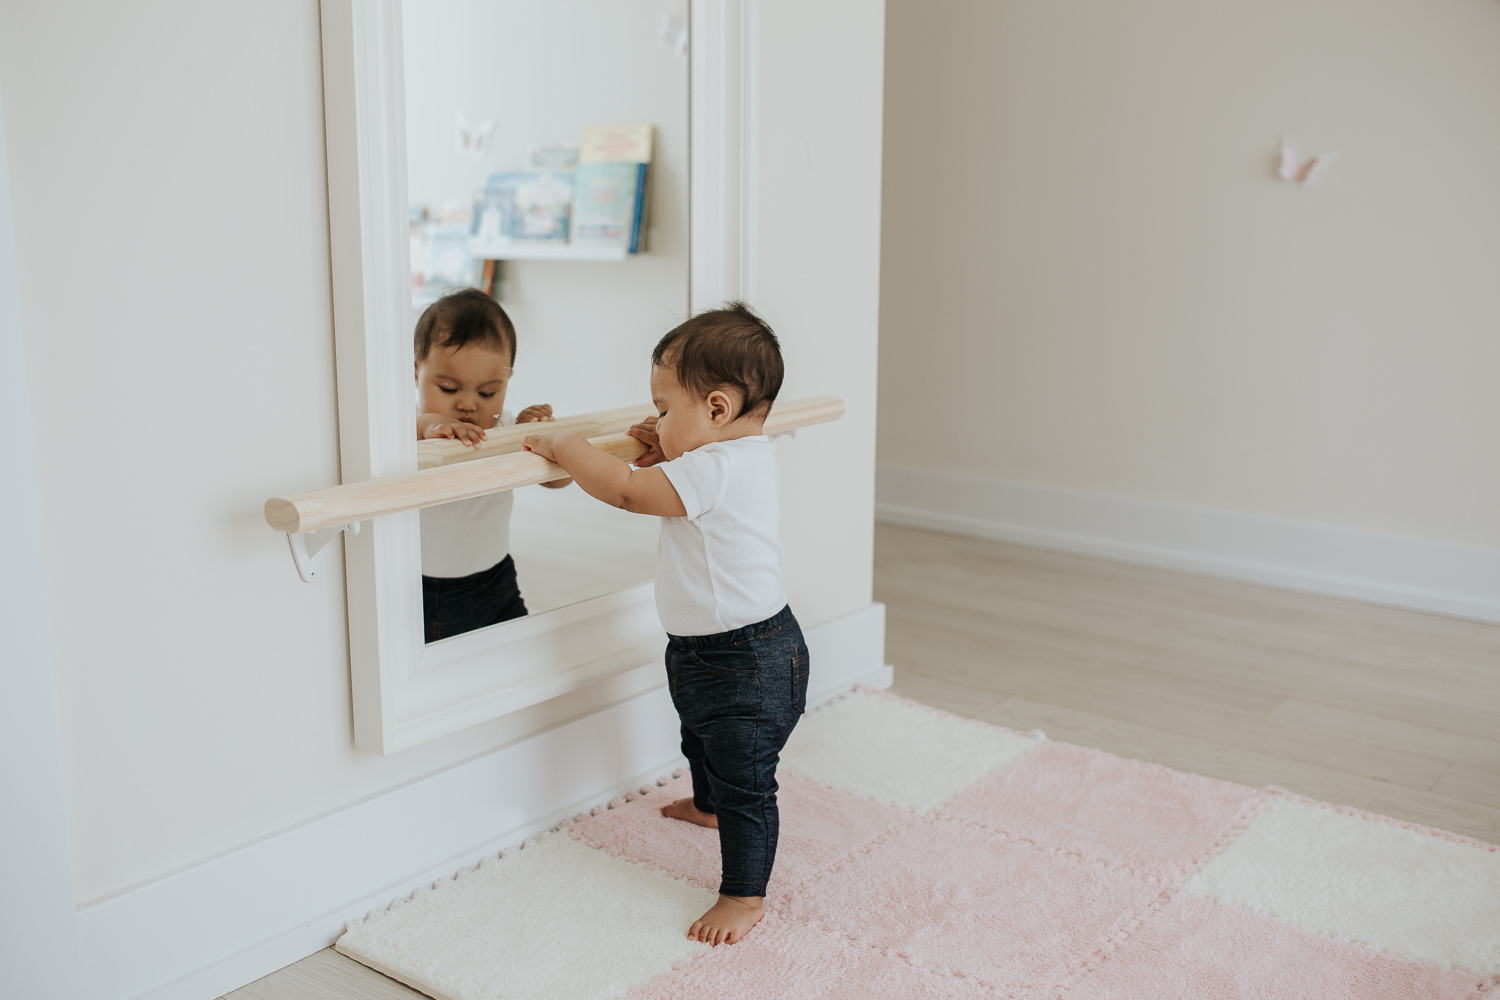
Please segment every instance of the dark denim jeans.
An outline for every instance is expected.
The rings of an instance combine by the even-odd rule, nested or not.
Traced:
[[[504,559],[489,569],[461,578],[422,577],[425,642],[429,643],[511,619],[526,616],[528,612],[519,590],[514,562],[508,554]]]
[[[688,637],[670,636],[665,658],[672,700],[681,718],[682,750],[691,767],[694,803],[700,810],[717,815],[722,862],[721,895],[764,896],[774,861],[779,829],[776,772],[780,752],[806,707],[809,656],[801,629],[788,607],[767,620],[725,633]]]

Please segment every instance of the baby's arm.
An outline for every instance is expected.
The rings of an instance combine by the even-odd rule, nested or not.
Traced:
[[[524,408],[516,418],[516,424],[532,422],[554,421],[553,410],[551,404],[539,404]],[[540,484],[545,488],[552,489],[561,489],[573,483],[573,479],[561,479]]]
[[[686,508],[663,470],[657,467],[632,469],[630,465],[596,448],[579,434],[563,433],[546,437],[528,436],[523,443],[524,448],[561,465],[587,493],[605,502],[632,512],[667,517],[686,517]]]

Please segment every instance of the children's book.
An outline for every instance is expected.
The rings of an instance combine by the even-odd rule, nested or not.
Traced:
[[[470,225],[466,222],[435,222],[427,224],[427,249],[423,279],[424,288],[429,291],[436,291],[444,287],[468,285],[474,281],[474,263],[468,248]]]
[[[574,192],[574,178],[571,173],[556,171],[517,171],[490,175],[475,207],[471,234],[483,243],[512,240],[568,241],[570,220]]]
[[[644,183],[647,165],[632,163],[580,164],[575,173],[574,242],[615,245],[629,249],[638,244],[641,207],[640,191]]]
[[[625,246],[631,254],[644,250],[649,217],[649,172],[654,142],[654,127],[650,125],[592,127],[584,131],[580,147],[579,164],[575,171],[574,241]]]
[[[582,164],[616,162],[651,163],[654,140],[654,125],[636,125],[595,127],[584,130],[580,146],[578,162]]]
[[[530,147],[528,154],[528,168],[532,170],[547,171],[573,170],[579,164],[580,148],[577,144],[561,143],[545,143]]]

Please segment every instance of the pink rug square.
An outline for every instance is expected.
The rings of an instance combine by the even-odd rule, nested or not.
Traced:
[[[915,963],[966,973],[992,987],[1016,991],[1057,987],[1088,964],[1094,954],[1134,928],[1162,897],[1164,886],[1129,871],[1004,838],[972,826],[940,821],[928,821],[906,826],[851,855],[845,863],[804,886],[786,908],[787,917],[910,959]]]
[[[1474,975],[1381,954],[1226,904],[1180,892],[1068,994],[1070,1000],[1258,1000],[1265,998],[1296,998],[1300,1000],[1402,1000],[1468,1000],[1487,987]]]
[[[767,902],[774,908],[800,885],[878,834],[893,827],[916,822],[916,817],[907,811],[784,773],[778,774],[781,831]],[[717,831],[661,817],[659,807],[691,794],[691,779],[684,774],[631,799],[565,824],[570,833],[590,844],[633,861],[684,877],[706,888],[717,890],[722,876]]]
[[[938,813],[945,818],[977,824],[1040,845],[1130,867],[1144,875],[1171,879],[1189,870],[1236,825],[1263,795],[1249,788],[1069,744],[1046,742],[1011,766],[994,773],[952,801]]]
[[[746,939],[735,946],[719,948],[630,994],[630,1000],[735,1000],[870,1000],[874,998],[901,998],[905,1000],[986,1000],[995,994],[973,978],[916,966],[907,960],[858,943],[771,915]]]

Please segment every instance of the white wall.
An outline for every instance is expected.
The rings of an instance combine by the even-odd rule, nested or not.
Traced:
[[[407,103],[408,181],[412,202],[438,211],[448,199],[466,204],[492,171],[524,169],[528,147],[545,142],[578,142],[583,128],[600,125],[648,123],[657,126],[648,251],[617,263],[510,262],[503,265],[502,302],[516,325],[521,349],[508,401],[515,411],[533,403],[551,402],[559,413],[578,413],[648,401],[649,354],[661,334],[684,319],[688,309],[688,69],[686,61],[661,40],[661,16],[683,7],[679,0],[570,0],[566,3],[536,3],[531,0],[419,0],[403,8]],[[493,145],[480,160],[455,148],[454,110],[462,110],[471,124],[494,121]]]
[[[270,890],[217,876],[262,849],[291,850],[360,803],[385,801],[395,790],[484,757],[513,738],[504,719],[386,759],[352,747],[344,603],[337,559],[317,586],[299,582],[282,539],[260,520],[265,496],[338,480],[318,20],[316,4],[166,4],[147,8],[81,0],[0,10],[0,81],[9,158],[51,637],[58,683],[73,879],[91,929],[84,944],[95,997],[132,996],[288,929],[269,916],[232,934],[218,932]],[[869,607],[878,234],[882,8],[852,0],[757,4],[764,65],[778,68],[753,94],[761,143],[756,297],[786,339],[790,395],[836,392],[848,400],[849,417],[785,444],[787,585],[805,623],[827,623]],[[96,937],[143,925],[133,899],[179,900],[161,913],[192,922],[193,936],[153,933],[122,953],[134,962],[127,977]],[[497,766],[482,786],[498,802],[525,801],[538,776]],[[0,637],[0,658],[27,655],[24,638]],[[180,902],[180,887],[210,884],[216,892]],[[205,980],[182,979],[171,996],[192,996]],[[414,854],[404,880],[435,861]],[[266,886],[285,869],[252,868]],[[583,724],[579,739],[614,739]]]
[[[0,437],[0,539],[0,688],[0,840],[0,884],[5,886],[6,905],[0,908],[0,997],[83,998],[70,857],[57,694],[43,582],[47,574],[39,533],[39,514],[30,402],[27,389],[3,111],[3,94],[0,90],[0,425],[9,431]]]
[[[888,25],[882,310],[880,462],[901,474],[907,507],[942,500],[913,498],[923,476],[972,474],[1007,490],[1026,486],[1344,528],[1470,550],[1495,613],[1500,613],[1500,462],[1493,461],[1493,429],[1499,426],[1500,306],[1500,6],[1490,0],[1268,2],[1206,5],[1182,0],[976,3],[893,0]],[[1271,164],[1280,132],[1292,133],[1306,152],[1342,152],[1321,184],[1304,190],[1274,179]]]

